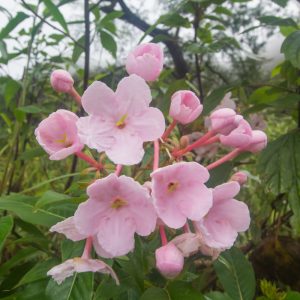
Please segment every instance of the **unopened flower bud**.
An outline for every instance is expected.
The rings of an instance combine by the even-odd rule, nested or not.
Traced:
[[[172,118],[182,124],[187,124],[193,122],[201,113],[203,109],[203,107],[200,102],[199,98],[192,92],[187,90],[181,90],[173,94],[171,100],[171,104],[169,113]]]
[[[127,58],[126,65],[126,69],[129,75],[135,74],[141,77],[147,81],[153,81],[157,79],[162,71],[164,58],[163,51],[159,45],[154,43],[146,43],[138,46],[133,50],[129,54]]]
[[[243,118],[241,115],[236,115],[236,112],[233,110],[228,108],[224,108],[215,111],[211,113],[210,118],[211,128],[215,133],[219,133],[223,135],[227,135],[236,128],[237,128],[240,122]]]
[[[65,70],[57,70],[53,71],[50,77],[51,86],[55,91],[63,93],[67,93],[71,91],[73,87],[74,81],[70,73]]]
[[[247,181],[248,177],[247,173],[242,171],[237,171],[239,172],[234,173],[230,179],[230,181],[237,181],[240,185],[244,185]]]
[[[252,137],[249,145],[244,149],[253,153],[259,152],[265,148],[267,144],[267,136],[263,131],[257,130],[253,130],[252,133]]]
[[[182,254],[177,248],[175,245],[168,243],[170,244],[168,244],[157,249],[155,253],[156,259],[156,266],[160,273],[167,278],[171,279],[176,277],[182,271],[184,264],[184,258]]]

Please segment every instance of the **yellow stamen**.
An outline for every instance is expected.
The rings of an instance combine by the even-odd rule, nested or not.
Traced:
[[[56,143],[61,144],[62,144],[66,147],[70,147],[72,144],[72,143],[68,141],[68,138],[66,133],[65,133],[61,135],[63,137],[60,139],[55,140]]]
[[[125,121],[128,115],[126,114],[125,114],[116,122],[116,126],[121,129],[125,127],[126,123],[125,125]]]
[[[127,205],[128,204],[126,200],[120,198],[116,198],[112,204],[111,205],[112,208],[117,209],[118,209],[122,207]]]
[[[179,184],[179,182],[170,182],[168,185],[168,190],[169,192],[173,192],[178,188]]]

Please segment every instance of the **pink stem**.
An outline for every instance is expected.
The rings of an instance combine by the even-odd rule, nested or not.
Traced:
[[[232,159],[233,159],[239,155],[242,151],[241,149],[236,149],[232,151],[218,160],[210,164],[206,167],[209,171],[210,170],[217,167],[222,164]]]
[[[204,146],[209,145],[214,143],[219,142],[219,135],[218,137],[217,135],[213,137],[204,142],[201,146]]]
[[[184,232],[186,233],[190,233],[191,232],[188,222],[186,222],[183,228]]]
[[[214,136],[216,134],[212,131],[210,131],[208,132],[196,141],[193,143],[189,145],[183,149],[178,151],[173,152],[173,155],[177,157],[180,156],[181,156],[190,151],[194,149],[199,147],[200,146],[205,142]]]
[[[90,254],[92,249],[93,239],[92,237],[88,237],[86,240],[85,248],[84,249],[83,253],[81,257],[85,259],[89,259],[90,258]]]
[[[73,98],[77,103],[80,107],[82,103],[81,102],[81,97],[77,91],[76,91],[74,87],[72,87],[72,88],[68,93],[72,98],[73,96]]]
[[[123,166],[124,165],[118,164],[116,167],[115,174],[118,176],[120,176]]]
[[[165,230],[164,225],[160,225],[159,228],[161,240],[163,246],[167,245],[168,242]]]
[[[90,165],[98,170],[103,169],[103,165],[99,162],[98,162],[89,156],[82,152],[76,152],[75,154],[81,159],[85,161],[90,164]]]
[[[154,142],[154,151],[153,166],[153,171],[154,171],[159,168],[159,142],[160,141],[156,140]]]
[[[161,138],[162,138],[163,141],[165,141],[168,137],[177,124],[177,121],[175,120],[173,120],[171,124],[168,127],[164,133]]]

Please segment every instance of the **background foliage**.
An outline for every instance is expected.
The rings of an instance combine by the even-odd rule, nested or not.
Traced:
[[[0,244],[1,261],[0,272],[0,299],[101,299],[244,300],[291,300],[300,299],[300,240],[300,83],[299,79],[300,57],[300,35],[299,20],[284,14],[289,0],[273,0],[273,10],[267,10],[267,0],[179,0],[162,2],[163,12],[157,12],[156,21],[149,25],[141,15],[134,11],[122,0],[112,1],[40,0],[15,0],[20,10],[12,14],[1,1],[0,14],[8,20],[0,33]],[[59,162],[50,161],[36,142],[33,132],[37,125],[45,116],[59,108],[66,108],[81,113],[69,97],[52,91],[49,82],[49,74],[56,68],[68,68],[74,75],[78,89],[82,91],[94,80],[102,80],[113,87],[125,73],[122,59],[128,51],[122,42],[132,39],[136,32],[141,41],[146,39],[165,44],[166,67],[158,81],[152,84],[153,96],[156,105],[167,115],[172,92],[181,89],[193,89],[204,102],[204,116],[217,106],[227,92],[231,91],[240,111],[252,124],[265,125],[271,142],[259,157],[245,155],[214,170],[210,182],[211,187],[226,180],[235,169],[248,170],[250,180],[238,198],[249,205],[252,215],[251,229],[238,241],[236,248],[226,251],[213,263],[198,255],[190,258],[182,275],[174,281],[166,281],[154,267],[154,251],[159,244],[159,238],[155,233],[146,240],[137,238],[135,253],[109,262],[120,276],[121,284],[118,288],[108,276],[87,273],[74,275],[59,286],[45,275],[48,270],[63,260],[81,254],[84,245],[66,240],[61,236],[47,233],[49,227],[72,214],[80,202],[86,200],[85,188],[94,177],[84,165],[72,158]],[[279,32],[285,37],[280,50],[285,58],[271,70],[265,68],[259,56],[267,37]],[[125,173],[143,182],[150,171],[152,148],[148,147],[142,164],[125,169]],[[203,119],[188,127],[179,127],[180,134],[203,130]],[[108,65],[93,65],[93,58],[103,52]],[[78,20],[64,12],[78,9],[84,12]],[[19,68],[25,65],[20,77],[8,71],[8,66]],[[206,163],[217,158],[213,157],[199,160]],[[178,145],[179,132],[173,142]]]

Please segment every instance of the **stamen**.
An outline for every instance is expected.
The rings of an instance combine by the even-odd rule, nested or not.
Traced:
[[[129,115],[125,114],[116,122],[116,126],[121,129],[125,127],[126,123],[125,125],[125,121],[128,116]]]
[[[169,192],[173,192],[178,188],[179,184],[179,182],[170,182],[168,185],[168,190]]]
[[[61,144],[62,144],[66,147],[70,147],[72,144],[72,143],[68,141],[68,138],[66,133],[65,133],[61,135],[63,137],[60,139],[55,140],[56,143]]]
[[[112,208],[117,209],[118,209],[122,207],[127,205],[128,203],[127,201],[121,198],[116,198],[112,204],[111,205]]]

